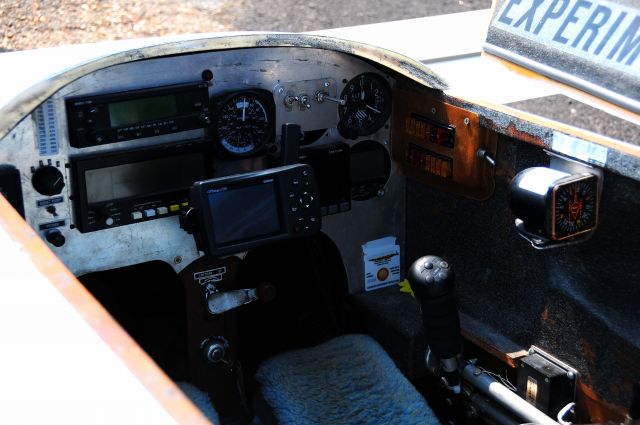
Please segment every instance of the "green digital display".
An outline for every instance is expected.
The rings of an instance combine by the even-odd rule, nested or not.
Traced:
[[[111,127],[121,127],[133,124],[142,123],[175,116],[177,111],[176,100],[175,95],[166,95],[113,103],[108,105]]]

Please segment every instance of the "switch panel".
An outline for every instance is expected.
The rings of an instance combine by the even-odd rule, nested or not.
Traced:
[[[408,177],[439,189],[459,194],[474,199],[485,199],[492,195],[495,185],[494,179],[495,165],[485,157],[495,158],[497,143],[496,135],[480,126],[478,115],[474,113],[443,102],[428,93],[395,89],[394,93],[392,137],[392,152],[394,160],[400,163],[403,171]]]

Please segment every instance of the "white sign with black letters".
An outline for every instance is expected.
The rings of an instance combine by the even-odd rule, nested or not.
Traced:
[[[485,50],[551,77],[633,110],[638,109],[640,104],[640,2],[636,0],[498,0],[487,37]]]
[[[554,47],[619,69],[626,72],[640,73],[640,13],[635,9],[603,0],[594,1],[580,0],[509,0],[503,5],[494,22],[495,26]]]

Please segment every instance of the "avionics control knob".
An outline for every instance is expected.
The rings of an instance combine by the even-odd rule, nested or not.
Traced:
[[[205,124],[208,125],[210,125],[212,121],[211,120],[210,116],[206,113],[203,113],[199,115],[199,120]]]
[[[46,196],[52,196],[61,193],[64,186],[65,186],[63,174],[54,166],[47,165],[39,168],[33,173],[32,180],[32,184],[35,190],[39,193]]]
[[[51,244],[56,247],[61,247],[65,244],[66,240],[66,239],[59,229],[52,229],[48,231],[47,232],[45,238]]]

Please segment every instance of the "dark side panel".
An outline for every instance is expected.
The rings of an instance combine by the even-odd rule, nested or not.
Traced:
[[[640,239],[640,224],[638,220],[640,183],[606,171],[601,202],[601,222],[593,238],[582,244],[542,251],[534,249],[516,233],[507,197],[508,184],[516,173],[528,167],[549,165],[549,157],[539,149],[517,141],[502,139],[499,144],[495,194],[487,200],[479,202],[433,189],[412,181],[408,183],[407,209],[407,260],[411,262],[422,255],[431,254],[441,255],[455,267],[461,312],[481,321],[501,334],[526,348],[533,344],[553,353],[579,370],[583,382],[605,400],[616,405],[629,407],[632,383],[640,377],[640,328],[637,324],[640,294]]]

